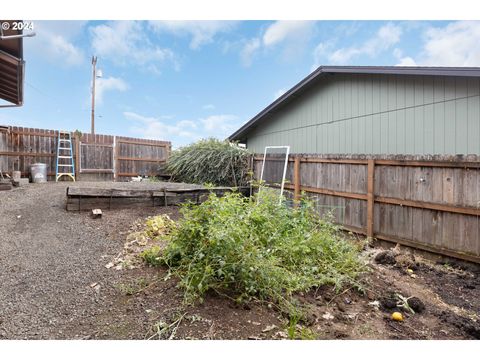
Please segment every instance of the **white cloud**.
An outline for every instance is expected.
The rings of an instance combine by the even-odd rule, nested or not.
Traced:
[[[109,77],[107,78],[100,78],[96,79],[95,94],[95,99],[98,104],[102,103],[105,93],[109,91],[125,91],[128,87],[126,83],[120,78]]]
[[[201,107],[205,110],[213,110],[215,109],[215,105],[213,104],[206,104]]]
[[[410,57],[406,56],[408,57],[403,57],[398,60],[401,61],[397,64],[395,65],[398,66],[418,66],[418,65],[415,61],[415,60]]]
[[[262,36],[252,38],[245,42],[240,52],[241,59],[244,66],[250,66],[256,53],[263,48],[266,50],[274,47],[283,43],[283,54],[285,58],[291,58],[297,56],[311,37],[315,22],[311,21],[299,21],[283,20],[281,21],[275,21],[267,27]]]
[[[33,52],[32,57],[40,56],[60,65],[73,66],[82,64],[87,59],[81,48],[75,45],[74,41],[84,28],[86,22],[82,21],[35,21],[35,28],[36,36],[32,38],[28,38],[23,42],[27,53],[31,51]],[[26,55],[28,59],[29,54]]]
[[[283,88],[278,90],[274,93],[274,100],[278,99],[280,97],[284,94],[285,94],[287,90]]]
[[[389,23],[380,28],[375,35],[359,46],[354,46],[337,49],[332,53],[328,55],[328,60],[334,64],[345,64],[349,62],[354,58],[359,56],[366,55],[370,57],[374,57],[379,53],[388,49],[399,42],[402,32],[402,30],[400,26]]]
[[[107,58],[121,65],[132,64],[144,66],[153,73],[159,73],[158,69],[155,65],[169,60],[177,66],[175,57],[173,51],[167,48],[162,48],[151,43],[149,39],[148,33],[141,22],[137,21],[113,21],[108,23],[92,27],[90,29],[92,37],[92,47],[96,55],[100,58]]]
[[[322,65],[322,59],[323,59],[329,56],[328,55],[333,45],[330,41],[326,43],[319,43],[315,48],[313,53],[314,59],[314,63],[312,67],[311,71],[315,70],[318,66]]]
[[[281,21],[277,21],[268,27],[263,36],[263,44],[267,47],[275,45],[289,39],[293,40],[298,41],[303,37],[309,36],[311,30],[314,23],[311,21],[296,21],[285,20]]]
[[[480,21],[458,21],[450,23],[444,27],[430,27],[424,32],[425,40],[423,51],[420,53],[416,62],[421,65],[434,66],[480,66],[480,49],[479,45],[480,39]]]
[[[232,132],[236,129],[237,125],[237,120],[238,120],[237,116],[231,115],[213,115],[206,118],[199,119],[202,124],[203,124],[205,132],[210,136],[217,136],[221,138],[225,138]]]
[[[246,42],[240,53],[241,60],[243,65],[246,66],[250,66],[253,60],[253,57],[256,51],[260,48],[261,44],[260,39],[258,38],[253,38]]]
[[[183,36],[187,35],[191,36],[190,49],[197,49],[206,44],[212,43],[217,34],[227,32],[231,30],[236,26],[237,22],[233,21],[214,21],[200,20],[198,21],[150,21],[150,24],[154,30],[160,33],[163,32],[168,32],[178,36]]]
[[[170,137],[177,136],[193,140],[198,138],[197,134],[191,131],[197,127],[192,121],[180,121],[173,125],[166,124],[161,117],[146,117],[133,112],[124,112],[123,114],[127,120],[133,121],[135,125],[131,126],[132,133],[133,132],[145,138],[151,138],[166,140],[170,140]]]
[[[176,145],[181,145],[204,138],[213,137],[224,139],[234,131],[240,124],[237,116],[225,114],[219,115],[213,115],[205,118],[201,118],[194,121],[190,120],[172,121],[171,117],[160,116],[154,117],[144,116],[131,111],[125,111],[123,114],[126,119],[132,122],[130,129],[132,132],[144,138],[154,138],[174,141]]]

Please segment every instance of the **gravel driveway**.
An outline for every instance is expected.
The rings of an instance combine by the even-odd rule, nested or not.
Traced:
[[[72,183],[61,182],[59,183],[31,184],[8,191],[0,191],[0,339],[44,339],[81,338],[87,335],[76,331],[75,327],[88,329],[89,325],[99,313],[108,311],[115,288],[120,272],[104,268],[110,259],[121,250],[129,227],[135,220],[153,213],[153,208],[134,209],[104,212],[103,218],[95,220],[90,218],[87,212],[65,212],[65,201],[66,187]],[[106,186],[105,183],[82,183],[87,186]],[[162,211],[158,207],[156,212]],[[99,286],[92,286],[95,282]]]

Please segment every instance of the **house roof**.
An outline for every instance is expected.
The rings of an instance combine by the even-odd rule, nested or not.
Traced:
[[[14,38],[0,39],[0,98],[9,102],[15,105],[22,105],[23,101],[23,84],[24,72],[23,49],[23,41],[21,37]],[[6,37],[14,35],[22,35],[22,30],[12,30],[11,24],[16,21],[12,20],[0,20],[0,23],[9,23],[11,27],[7,30],[2,30],[1,35]]]
[[[445,76],[480,77],[480,67],[412,67],[390,66],[321,66],[314,71],[269,105],[227,138],[230,140],[244,140],[244,137],[249,130],[268,115],[274,112],[279,108],[299,96],[302,92],[306,90],[316,83],[325,76],[332,74],[369,74],[412,75]]]

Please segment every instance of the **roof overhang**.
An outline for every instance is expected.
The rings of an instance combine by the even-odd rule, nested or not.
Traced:
[[[2,30],[1,35],[7,38],[0,38],[0,98],[16,106],[19,106],[23,104],[23,94],[24,72],[25,64],[23,58],[23,41],[22,37],[8,38],[11,36],[21,36],[23,32],[22,30],[12,30],[12,23],[20,21],[8,20],[0,20],[0,23],[9,23],[11,27],[7,30]]]
[[[411,67],[389,66],[321,66],[314,71],[302,80],[280,97],[269,105],[235,132],[227,138],[232,141],[235,140],[243,141],[248,131],[260,121],[297,97],[306,90],[326,76],[337,74],[371,74],[394,75],[440,76],[473,77],[480,77],[480,67]]]

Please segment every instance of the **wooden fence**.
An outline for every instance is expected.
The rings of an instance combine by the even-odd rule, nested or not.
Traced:
[[[142,175],[154,176],[159,174],[159,166],[165,162],[171,152],[171,143],[166,141],[149,140],[118,136],[94,134],[84,134],[77,136],[72,132],[72,142],[76,176],[76,180],[114,180],[121,181],[133,176]],[[37,129],[8,126],[0,126],[0,170],[5,173],[10,173],[15,170],[20,170],[23,176],[28,176],[29,170],[29,165],[38,162],[47,164],[47,173],[49,180],[54,180],[55,172],[58,131],[54,130]]]
[[[303,191],[314,200],[320,213],[332,212],[335,221],[348,230],[374,238],[394,242],[432,252],[480,263],[480,156],[420,156],[362,156],[294,155],[289,158],[286,188],[297,201]],[[264,177],[268,182],[279,182],[284,164],[278,157],[269,156],[265,166]],[[263,156],[255,156],[254,161],[254,173],[259,176]]]

